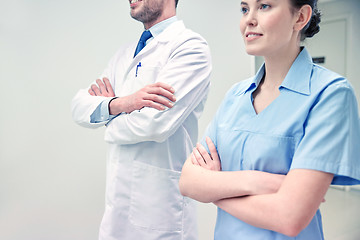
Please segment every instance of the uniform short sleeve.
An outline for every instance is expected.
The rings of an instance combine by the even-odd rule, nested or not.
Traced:
[[[319,95],[309,113],[306,121],[304,125],[304,134],[296,149],[292,162],[291,169],[311,169],[325,172],[334,173],[334,178],[332,184],[343,185],[347,185],[360,184],[360,122],[357,102],[352,87],[345,81],[341,81],[332,84],[325,88]]]
[[[206,130],[200,142],[207,150],[209,153],[209,150],[205,141],[206,137],[210,137],[216,148],[217,146],[217,133],[219,126],[219,121],[222,121],[222,117],[224,114],[224,112],[228,111],[228,108],[232,103],[237,92],[241,92],[244,91],[244,88],[248,87],[249,84],[248,81],[243,81],[233,85],[227,92],[215,115],[209,125],[208,125]]]
[[[207,127],[205,132],[200,142],[207,150],[210,155],[210,152],[206,142],[206,137],[210,137],[210,138],[216,147],[217,145],[217,140],[216,136],[217,128],[217,116],[220,110],[219,108],[215,116],[212,120]]]

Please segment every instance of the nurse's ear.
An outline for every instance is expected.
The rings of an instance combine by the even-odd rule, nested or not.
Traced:
[[[294,30],[300,32],[301,32],[303,28],[307,25],[310,20],[312,16],[312,10],[311,6],[306,4],[307,5],[303,5],[298,11],[297,9],[296,14],[295,12],[297,18],[295,23],[294,26]]]

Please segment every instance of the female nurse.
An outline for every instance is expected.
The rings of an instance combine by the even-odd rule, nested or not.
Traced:
[[[317,0],[243,0],[241,3],[242,15],[240,27],[248,55],[264,56],[265,62],[254,77],[238,83],[230,89],[209,126],[202,142],[198,144],[184,166],[179,184],[182,194],[202,202],[212,202],[219,207],[214,239],[221,240],[243,239],[250,240],[281,240],[285,239],[312,240],[324,239],[319,207],[328,189],[330,184],[347,185],[360,184],[360,124],[357,101],[352,87],[344,77],[313,63],[309,52],[299,44],[306,38],[311,37],[319,31],[320,14],[317,8]]]

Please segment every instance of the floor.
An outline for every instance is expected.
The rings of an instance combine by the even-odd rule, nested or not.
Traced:
[[[323,224],[324,230],[325,240],[360,240],[360,192],[358,189],[352,190],[331,187],[328,191],[326,195],[326,202],[321,205],[321,209],[323,218]]]

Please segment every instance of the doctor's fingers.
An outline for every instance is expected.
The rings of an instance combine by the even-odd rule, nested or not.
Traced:
[[[101,81],[103,80],[97,79],[96,82],[100,90],[100,93],[103,95],[107,93],[106,87],[105,86],[103,82]]]
[[[101,94],[100,90],[96,84],[92,84],[90,88],[95,94],[95,96],[100,96]]]
[[[172,93],[175,93],[175,89],[171,86],[170,85],[163,82],[158,82],[154,83],[147,86],[154,87],[159,87],[168,91]]]
[[[148,107],[156,109],[160,111],[165,110],[165,108],[163,104],[160,104],[155,102],[151,100],[142,100],[141,104],[140,104],[134,108],[139,109],[140,109],[144,107]]]
[[[168,100],[165,98],[161,96],[154,94],[147,94],[142,98],[145,100],[149,100],[155,103],[156,104],[160,104],[165,106],[169,108],[172,108],[173,107],[173,103]],[[162,110],[164,110],[163,108]]]
[[[114,96],[113,93],[108,92],[108,90],[103,81],[99,79],[97,79],[96,82],[97,83],[100,90],[100,92],[101,96],[108,97],[112,97]],[[112,92],[112,88],[110,86],[110,88]]]
[[[164,83],[154,83],[156,84],[148,85],[149,86],[145,87],[145,91],[148,93],[159,95],[165,97],[171,101],[175,102],[176,100],[176,98],[174,94],[174,89],[170,86]]]
[[[88,93],[92,96],[96,96],[96,95],[92,89],[90,88],[88,91]]]
[[[115,95],[112,87],[109,80],[107,79],[109,78],[103,78],[103,81],[105,85],[106,90],[108,93],[109,97],[114,97]]]

